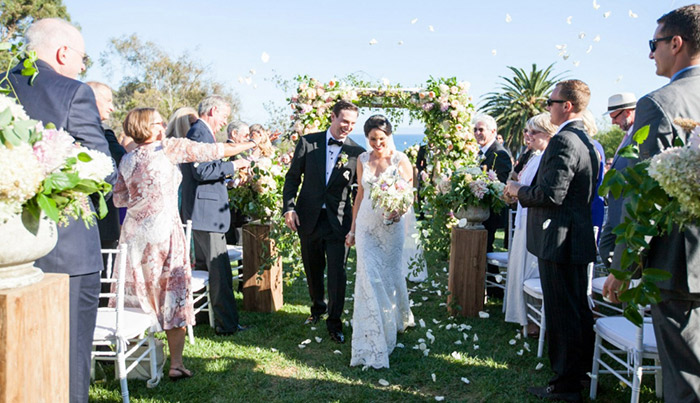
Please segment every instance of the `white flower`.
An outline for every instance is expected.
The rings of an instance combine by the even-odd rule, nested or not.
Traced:
[[[9,108],[15,120],[28,120],[29,118],[21,105],[18,104],[14,98],[11,98],[5,95],[0,95],[0,111],[4,111],[5,109]]]
[[[18,207],[31,198],[36,194],[44,178],[43,168],[34,154],[31,146],[27,144],[21,144],[11,149],[6,148],[0,145],[0,178],[0,202],[4,202],[3,211],[3,215],[17,213],[21,211]],[[3,221],[10,217],[3,216]]]
[[[80,146],[73,154],[79,158],[74,168],[81,179],[88,179],[100,182],[113,172],[113,161],[111,157],[101,152]],[[79,154],[86,153],[92,160],[85,162],[80,160]]]

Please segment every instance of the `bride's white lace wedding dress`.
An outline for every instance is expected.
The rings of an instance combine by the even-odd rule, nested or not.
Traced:
[[[362,184],[364,189],[364,195],[357,215],[355,228],[357,263],[354,297],[354,301],[351,366],[361,365],[377,368],[389,367],[389,356],[396,345],[397,332],[403,332],[407,327],[415,325],[413,315],[410,309],[406,281],[403,255],[404,235],[403,217],[400,222],[389,225],[383,224],[382,209],[375,210],[369,197],[372,182],[376,181],[378,174],[371,171],[368,164],[370,154],[366,152],[358,156],[363,168]],[[398,170],[400,160],[408,158],[402,153],[394,150],[388,170]]]

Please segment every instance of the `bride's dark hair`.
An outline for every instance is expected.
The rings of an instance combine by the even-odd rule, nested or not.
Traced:
[[[364,125],[364,131],[366,138],[373,129],[378,129],[386,133],[387,137],[392,134],[392,126],[388,119],[383,115],[374,115],[368,118]]]

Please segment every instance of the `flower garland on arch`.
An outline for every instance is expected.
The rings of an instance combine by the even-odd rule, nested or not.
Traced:
[[[422,210],[428,219],[419,221],[421,241],[428,260],[447,260],[450,244],[450,228],[457,224],[450,204],[441,198],[436,185],[444,170],[454,166],[478,166],[476,158],[479,148],[474,139],[471,129],[471,124],[475,109],[472,98],[469,94],[470,83],[454,78],[430,78],[423,87],[408,89],[386,84],[378,85],[360,81],[351,76],[343,80],[332,80],[325,82],[306,76],[298,76],[294,79],[298,84],[294,95],[288,99],[292,113],[290,117],[292,123],[286,136],[293,142],[301,136],[322,130],[330,126],[331,107],[341,99],[355,103],[359,107],[381,109],[395,121],[400,119],[403,110],[407,110],[412,121],[417,120],[425,123],[427,169],[419,179],[421,183]]]

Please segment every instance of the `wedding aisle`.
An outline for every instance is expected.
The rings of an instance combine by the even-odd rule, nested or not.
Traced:
[[[379,370],[349,367],[351,327],[345,326],[346,344],[340,345],[330,341],[324,324],[320,323],[314,328],[302,324],[308,313],[307,303],[308,292],[302,277],[285,289],[285,306],[275,314],[241,312],[244,322],[255,327],[251,330],[229,337],[216,336],[206,323],[195,327],[196,345],[185,345],[184,356],[188,366],[195,374],[194,378],[175,383],[165,378],[155,389],[147,389],[144,381],[128,381],[132,402],[381,402],[446,401],[533,402],[538,401],[525,391],[528,386],[546,384],[550,375],[548,359],[536,359],[537,340],[518,338],[519,327],[504,322],[500,303],[488,303],[485,308],[489,318],[449,318],[444,305],[447,282],[446,263],[430,267],[431,279],[419,285],[409,284],[417,326],[397,337],[404,347],[396,349],[390,357],[391,369]],[[113,380],[113,367],[107,367],[98,372],[98,381],[91,386],[90,402],[120,402],[119,383]],[[617,402],[629,400],[629,390],[624,389],[608,376],[603,376],[597,402]],[[645,377],[640,401],[658,401],[651,388],[654,377]],[[348,265],[348,298],[352,297],[354,286],[354,250]],[[346,312],[343,318],[349,322],[352,316],[352,300],[348,299],[345,305]]]

